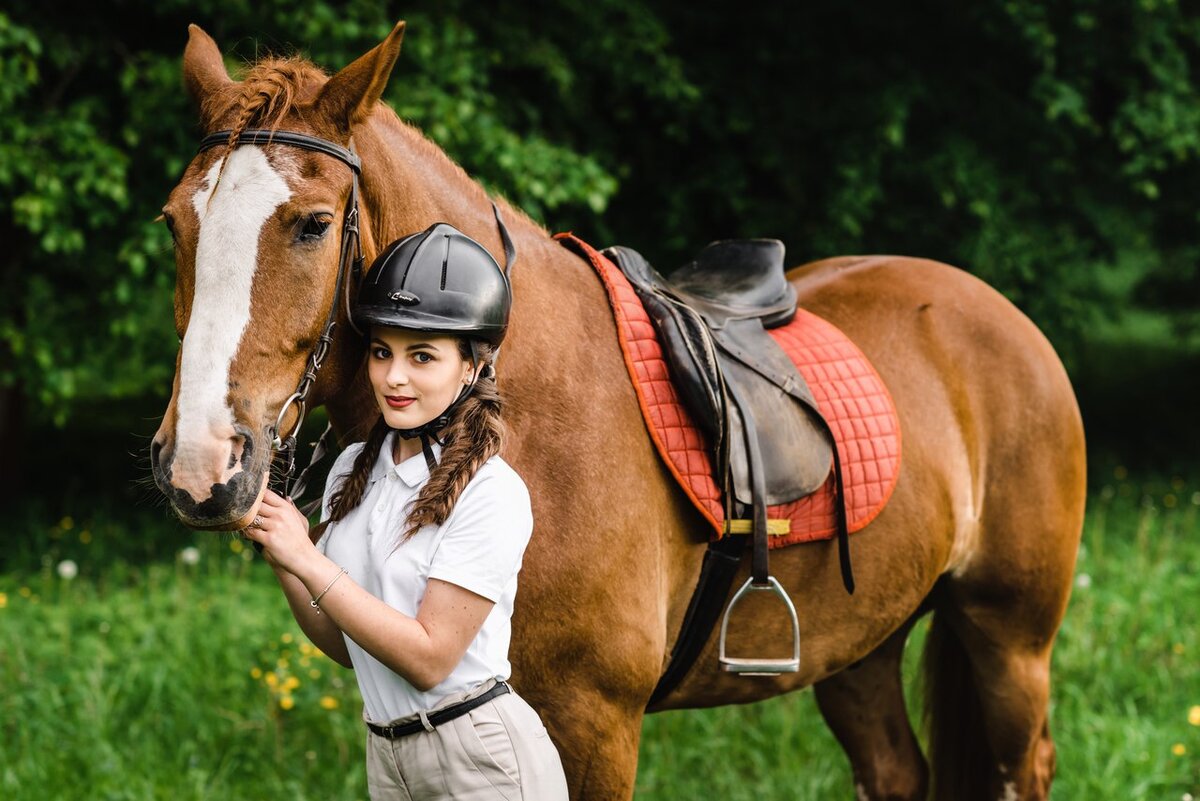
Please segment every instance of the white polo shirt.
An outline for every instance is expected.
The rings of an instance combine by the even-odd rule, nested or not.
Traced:
[[[396,433],[388,434],[374,465],[362,501],[348,516],[328,528],[316,546],[363,588],[404,614],[415,618],[430,577],[453,583],[496,603],[460,662],[443,682],[423,693],[345,637],[364,703],[364,717],[380,725],[421,710],[428,710],[449,694],[470,690],[488,678],[508,679],[512,671],[508,657],[511,632],[510,622],[523,554],[532,532],[532,516],[528,490],[520,476],[497,455],[482,465],[460,495],[448,519],[441,526],[425,525],[409,541],[399,544],[407,511],[430,475],[422,453],[395,464],[392,457]],[[327,481],[321,520],[328,519],[331,494],[350,470],[364,443],[350,445],[335,461]],[[440,459],[441,448],[434,442],[433,453]]]

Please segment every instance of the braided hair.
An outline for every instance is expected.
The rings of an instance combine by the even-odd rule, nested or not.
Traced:
[[[448,518],[462,492],[478,470],[487,460],[501,451],[506,433],[501,417],[502,400],[495,381],[493,346],[477,340],[475,345],[477,377],[470,395],[461,400],[453,411],[443,435],[445,444],[438,462],[410,508],[397,545],[406,541],[425,525],[440,525]],[[381,415],[371,429],[348,475],[330,496],[330,518],[313,528],[311,536],[315,543],[328,526],[344,518],[363,501],[372,468],[391,429]],[[464,338],[458,338],[458,350],[464,360],[471,360],[471,344]]]

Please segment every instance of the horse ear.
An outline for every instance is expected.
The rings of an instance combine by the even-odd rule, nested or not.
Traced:
[[[390,74],[398,56],[406,22],[399,21],[385,40],[333,76],[322,89],[316,103],[317,108],[332,122],[346,132],[369,117],[385,88]]]
[[[189,28],[189,38],[183,58],[183,73],[186,89],[203,116],[205,112],[206,100],[234,83],[227,71],[219,49],[214,39],[194,23]]]

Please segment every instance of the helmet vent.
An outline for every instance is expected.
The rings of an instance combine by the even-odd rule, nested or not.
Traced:
[[[410,292],[401,290],[390,293],[388,296],[391,300],[406,306],[412,306],[418,304],[420,301],[419,297]]]
[[[448,262],[450,253],[451,239],[450,235],[444,235],[444,241],[445,247],[441,275],[440,289],[445,291],[446,285]]]

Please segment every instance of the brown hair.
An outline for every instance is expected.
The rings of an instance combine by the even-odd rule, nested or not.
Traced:
[[[454,411],[442,437],[445,443],[438,463],[419,493],[406,517],[406,524],[398,544],[403,543],[425,525],[445,523],[462,492],[479,468],[492,456],[500,452],[505,436],[501,413],[502,400],[496,385],[493,366],[494,350],[488,343],[475,342],[477,376],[471,394],[461,401]],[[381,416],[372,428],[349,473],[330,497],[330,518],[313,529],[311,536],[314,543],[329,525],[343,519],[363,500],[371,470],[391,429]],[[472,359],[469,341],[459,338],[458,349],[465,361]]]

